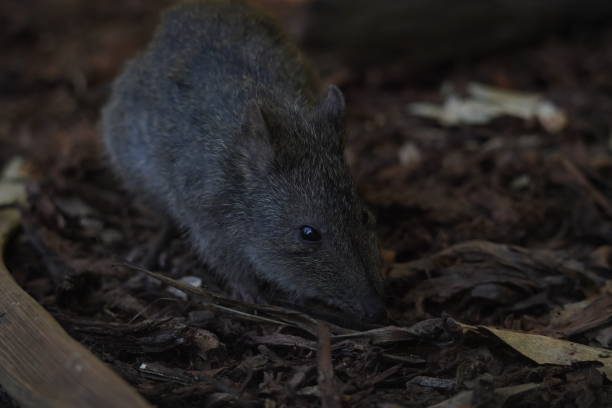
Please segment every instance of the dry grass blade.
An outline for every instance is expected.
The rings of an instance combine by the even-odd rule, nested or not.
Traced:
[[[318,320],[307,315],[293,310],[275,306],[250,304],[231,299],[205,289],[192,286],[180,281],[175,280],[157,272],[150,271],[139,266],[127,263],[123,263],[122,265],[144,273],[186,293],[199,297],[209,308],[222,312],[233,315],[243,320],[287,326],[304,330],[314,336],[318,334]],[[456,331],[457,327],[451,319],[434,318],[419,322],[410,327],[387,326],[369,330],[359,331],[345,328],[326,322],[333,334],[333,340],[360,339],[368,339],[371,343],[380,345],[427,339],[432,340],[437,340],[450,332]]]
[[[409,327],[405,327],[389,326],[371,330],[334,336],[334,339],[350,339],[367,338],[374,344],[381,345],[418,340],[437,340],[445,334],[458,328],[451,319],[434,318],[419,322]]]
[[[318,321],[303,313],[281,307],[265,305],[258,305],[245,303],[225,297],[205,289],[195,287],[168,277],[162,274],[148,270],[133,264],[123,263],[122,265],[144,273],[186,293],[202,298],[205,304],[209,307],[218,311],[230,314],[245,320],[263,323],[267,323],[292,327],[302,329],[314,336],[318,333]],[[355,331],[334,325],[330,325],[335,333],[345,334],[350,333],[354,333]],[[250,313],[257,312],[258,314]]]
[[[407,263],[396,264],[388,276],[388,280],[399,279],[411,276],[418,272],[428,273],[437,269],[442,265],[453,264],[459,259],[469,263],[485,262],[495,263],[501,267],[519,271],[552,271],[574,278],[581,277],[595,284],[601,285],[605,284],[605,279],[590,271],[584,264],[570,258],[564,253],[560,251],[540,250],[531,250],[517,246],[498,244],[486,241],[468,241],[450,247],[430,257]]]
[[[608,217],[612,218],[612,204],[608,198],[597,189],[577,167],[573,163],[566,159],[562,159],[562,163],[569,175],[575,179],[578,185],[584,189],[588,195],[590,195],[593,202],[600,206]]]

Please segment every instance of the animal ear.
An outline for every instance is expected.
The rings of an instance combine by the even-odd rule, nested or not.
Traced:
[[[239,137],[237,141],[237,147],[240,153],[238,164],[245,176],[251,176],[267,172],[273,160],[274,154],[270,138],[270,134],[265,119],[259,106],[255,100],[251,100],[247,104]]]
[[[344,121],[345,107],[345,102],[343,94],[338,87],[334,85],[330,85],[324,98],[321,104],[319,105],[318,110],[320,117],[330,120],[337,127],[341,127]]]

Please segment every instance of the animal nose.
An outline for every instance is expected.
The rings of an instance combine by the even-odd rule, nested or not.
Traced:
[[[364,318],[369,322],[379,322],[386,319],[387,313],[385,305],[383,299],[381,295],[377,293],[369,293],[366,297],[362,298],[362,302],[361,306],[363,313]]]

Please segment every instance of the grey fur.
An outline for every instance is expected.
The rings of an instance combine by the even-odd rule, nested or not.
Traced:
[[[111,98],[103,111],[102,128],[106,147],[116,172],[121,175],[128,187],[166,213],[189,232],[190,239],[206,263],[225,277],[229,284],[245,299],[256,300],[263,298],[258,282],[267,282],[287,293],[296,304],[315,299],[359,318],[374,321],[383,315],[380,251],[374,228],[374,219],[356,195],[343,155],[342,143],[344,102],[341,92],[333,85],[319,101],[315,78],[296,50],[267,19],[239,1],[225,0],[187,1],[167,11],[149,47],[129,63],[114,83]],[[312,225],[320,230],[323,238],[317,243],[302,241],[299,231],[301,225]]]

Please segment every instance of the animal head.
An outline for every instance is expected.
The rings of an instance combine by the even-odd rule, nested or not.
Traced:
[[[335,308],[354,318],[375,321],[383,317],[385,313],[382,297],[381,258],[374,217],[356,194],[349,171],[343,158],[344,99],[338,87],[331,86],[323,100],[307,111],[297,108],[282,112],[252,102],[248,107],[241,136],[237,142],[239,154],[235,161],[249,194],[249,201],[245,206],[250,228],[245,244],[245,251],[259,278],[284,291],[295,304],[321,304]]]

